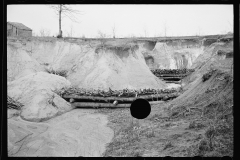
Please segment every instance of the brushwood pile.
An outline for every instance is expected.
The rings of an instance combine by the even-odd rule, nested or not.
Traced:
[[[151,70],[152,72],[155,76],[159,76],[163,74],[171,74],[175,75],[182,74],[186,74],[194,72],[194,69],[189,69],[183,68],[185,69],[155,69]]]
[[[133,89],[126,89],[128,88],[121,90],[112,90],[110,87],[108,91],[103,90],[99,90],[93,89],[88,90],[81,88],[76,88],[73,87],[69,88],[64,88],[55,92],[60,95],[62,96],[65,95],[70,95],[72,94],[80,96],[85,96],[104,97],[133,97],[147,95],[167,94],[168,94],[180,92],[180,88],[164,89],[141,89],[137,90]]]

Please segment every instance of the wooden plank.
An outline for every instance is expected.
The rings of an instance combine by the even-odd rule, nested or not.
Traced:
[[[119,104],[115,105],[111,103],[103,103],[87,102],[75,102],[71,104],[73,105],[71,106],[78,108],[130,108],[131,104]],[[149,105],[154,105],[162,103],[164,101],[153,101],[149,102],[151,104]]]
[[[154,76],[161,77],[174,77],[172,78],[179,77],[185,77],[189,75],[190,74],[159,74]]]
[[[121,104],[115,105],[111,103],[103,103],[87,102],[76,102],[72,103],[72,107],[73,106],[77,108],[86,108],[84,107],[90,108],[88,107],[93,108],[128,108],[132,105],[130,104]]]
[[[101,101],[112,102],[116,100],[122,102],[132,102],[136,100],[138,98],[147,99],[145,100],[159,99],[159,100],[163,99],[167,97],[175,97],[179,96],[179,93],[169,93],[171,94],[165,93],[167,94],[161,94],[147,95],[136,97],[128,97],[130,98],[124,97],[102,97],[86,96],[70,95],[63,95],[63,98],[68,99],[73,99],[84,100]]]

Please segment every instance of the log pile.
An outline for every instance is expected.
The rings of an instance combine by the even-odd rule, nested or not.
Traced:
[[[161,101],[165,101],[178,97],[180,94],[180,89],[163,89],[159,90],[155,89],[147,89],[133,90],[129,89],[117,90],[111,90],[110,87],[108,91],[100,90],[88,90],[80,88],[72,88],[74,87],[66,89],[63,91],[59,91],[55,93],[61,94],[64,99],[70,102],[73,106],[78,107],[84,107],[82,108],[89,107],[96,108],[103,107],[107,107],[114,108],[119,107],[121,108],[130,107],[131,103],[137,99],[141,98],[147,100],[152,103]]]
[[[111,103],[115,103],[113,102],[117,101],[117,103],[131,103],[137,99],[138,98],[144,99],[150,101],[166,101],[177,97],[181,94],[177,92],[176,93],[172,93],[168,94],[167,93],[163,94],[159,94],[145,95],[134,97],[106,97],[88,96],[81,96],[74,94],[63,95],[63,98],[70,101],[72,103],[76,101],[76,100],[79,101],[85,102],[87,101],[96,102]]]
[[[8,96],[7,99],[7,105],[8,109],[13,109],[20,110],[23,105],[19,102]]]
[[[80,88],[75,88],[71,87],[71,88],[66,89],[63,91],[58,91],[58,94],[62,96],[67,95],[87,96],[94,97],[137,97],[153,95],[168,94],[174,93],[178,92],[179,89],[142,89],[138,90],[132,89],[126,89],[128,88],[121,90],[112,90],[110,87],[108,91],[91,89],[92,90],[88,90]]]
[[[185,69],[155,69],[151,70],[154,75],[157,76],[166,75],[170,75],[174,76],[175,74],[175,76],[182,75],[186,75],[190,73],[194,72],[194,69],[189,69],[183,68]]]
[[[72,104],[74,107],[89,108],[89,107],[94,108],[103,108],[101,107],[108,108],[129,108],[131,107],[131,103],[121,104],[104,103],[99,103],[89,102],[76,102]],[[156,104],[159,104],[159,101],[153,101],[148,103],[150,103],[150,105]]]

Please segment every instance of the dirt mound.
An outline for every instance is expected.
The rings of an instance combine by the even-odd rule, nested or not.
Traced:
[[[225,155],[232,156],[233,146],[233,77],[232,68],[233,58],[223,59],[217,54],[220,49],[226,51],[232,49],[232,42],[228,43],[214,43],[198,58],[196,70],[193,74],[183,80],[185,84],[184,88],[185,92],[177,98],[169,103],[169,115],[171,118],[176,120],[181,119],[186,119],[191,121],[188,129],[197,129],[199,125],[203,128],[207,127],[204,133],[204,137],[198,144],[194,144],[190,146],[189,156],[201,155],[202,156],[223,156]],[[225,137],[223,142],[221,139]]]
[[[218,42],[220,43],[214,43],[210,46],[204,49],[204,52],[196,59],[191,68],[193,68],[196,70],[192,74],[184,79],[183,80],[183,86],[185,86],[185,88],[189,88],[192,83],[193,85],[196,81],[195,80],[199,78],[209,70],[214,68],[218,69],[221,68],[221,70],[227,71],[232,70],[233,59],[232,58],[228,58],[226,59],[221,56],[218,55],[218,51],[220,50],[229,53],[233,52],[233,43],[232,41],[228,43]]]
[[[40,63],[44,67],[48,68],[48,70],[62,71],[66,71],[67,78],[73,86],[88,89],[100,89],[107,90],[111,88],[115,90],[127,88],[131,89],[150,88],[162,89],[166,87],[167,85],[152,74],[147,65],[137,43],[133,42],[129,42],[115,41],[109,42],[103,41],[76,41],[74,42],[66,40],[57,40],[32,39],[29,41],[23,41],[27,44],[22,46],[22,50],[31,50],[31,57]]]
[[[107,48],[95,49],[98,51],[94,53],[90,53],[88,61],[94,62],[91,67],[85,69],[85,65],[81,66],[80,70],[68,78],[72,80],[80,76],[75,75],[85,73],[80,71],[89,70],[84,72],[87,73],[82,80],[78,82],[78,87],[89,88],[97,88],[105,90],[109,88],[115,89],[117,90],[125,88],[133,89],[148,88],[156,88],[158,89],[166,87],[165,83],[160,80],[153,75],[147,66],[144,59],[142,55],[138,50],[138,48],[112,47],[105,47]]]
[[[7,75],[8,81],[11,81],[19,78],[29,74],[38,72],[39,71],[43,71],[43,67],[34,59],[30,57],[31,52],[27,52],[27,51],[22,48],[24,48],[22,44],[19,42],[12,42],[8,41],[7,46]]]
[[[61,88],[70,86],[70,82],[64,78],[60,76],[50,74],[43,72],[39,72],[37,73],[33,73],[8,83],[8,96],[9,96],[18,101],[24,105],[21,109],[21,113],[20,114],[23,119],[31,121],[43,121],[45,120],[72,109],[71,105],[54,92],[53,91],[57,89],[61,89]]]

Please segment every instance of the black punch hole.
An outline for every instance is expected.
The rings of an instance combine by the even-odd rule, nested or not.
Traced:
[[[228,156],[225,156],[221,157],[221,160],[232,160],[232,158]]]
[[[130,110],[132,117],[139,119],[143,119],[145,118],[150,114],[151,110],[151,106],[147,100],[143,99],[136,99],[136,100],[132,102],[130,109]]]
[[[165,156],[167,157],[163,157],[163,160],[173,160],[173,157],[169,156]]]
[[[196,156],[192,157],[192,160],[202,160],[204,159],[200,156]]]

